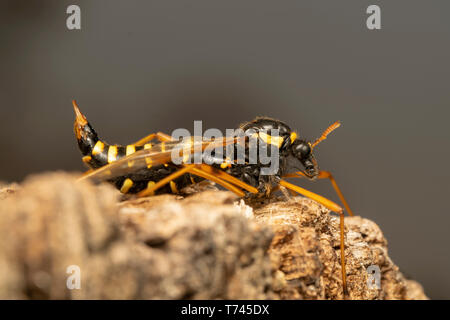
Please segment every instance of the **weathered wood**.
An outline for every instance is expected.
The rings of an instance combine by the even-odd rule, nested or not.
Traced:
[[[118,192],[108,185],[95,186],[85,182],[76,184],[73,174],[52,173],[30,177],[22,185],[0,189],[0,298],[47,299],[235,299],[342,299],[340,271],[338,222],[322,207],[313,201],[299,197],[292,200],[273,201],[253,209],[228,192],[212,190],[197,193],[185,198],[168,195],[122,201]],[[358,217],[346,219],[347,236],[346,249],[349,289],[352,299],[426,299],[420,285],[404,278],[388,256],[386,240],[374,222]],[[372,264],[380,265],[382,273],[382,290],[368,289],[366,267]],[[67,289],[67,268],[71,265],[79,266],[81,271],[81,289]]]

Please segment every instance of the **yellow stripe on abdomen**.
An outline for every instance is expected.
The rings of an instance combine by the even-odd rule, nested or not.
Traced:
[[[149,181],[147,184],[147,189],[149,189],[153,187],[156,183],[153,181]],[[149,193],[149,195],[154,195],[154,192],[150,192],[152,193]]]
[[[146,157],[145,160],[147,164],[147,168],[151,168],[152,166],[152,161],[151,157]],[[150,143],[148,143],[144,145],[144,150],[151,149],[153,145]]]
[[[108,163],[109,163],[113,162],[117,160],[117,156],[118,150],[117,146],[109,146],[108,153]]]
[[[105,145],[102,141],[99,140],[95,145],[92,151],[92,155],[94,156],[99,154],[103,152]]]
[[[152,166],[152,158],[150,157],[146,157],[145,159],[147,166],[147,168],[151,168]]]
[[[135,145],[127,145],[126,150],[126,156],[127,156],[136,152],[136,150]]]
[[[123,183],[121,189],[119,190],[123,193],[127,193],[129,190],[133,185],[133,181],[131,179],[127,178]]]
[[[169,183],[172,193],[176,194],[178,193],[178,189],[176,183],[174,181],[170,181]]]
[[[127,145],[126,150],[126,156],[128,156],[136,152],[136,148],[135,145]],[[129,167],[133,167],[134,165],[134,161],[128,161],[128,165]]]

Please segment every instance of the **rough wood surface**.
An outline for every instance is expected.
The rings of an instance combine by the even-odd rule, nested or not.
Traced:
[[[185,198],[169,195],[125,200],[109,185],[96,186],[86,183],[76,183],[73,175],[60,172],[29,177],[22,185],[5,186],[0,191],[0,299],[81,299],[343,299],[340,273],[338,221],[325,208],[310,200],[300,197],[290,199],[273,199],[269,203],[249,206],[229,192],[213,190],[199,192]],[[418,282],[405,278],[387,255],[387,243],[375,222],[359,217],[346,218],[346,256],[350,298],[357,299],[427,299]],[[366,267],[377,264],[381,270],[381,289],[368,289]],[[81,289],[67,289],[67,268],[71,265],[78,265],[81,271]]]

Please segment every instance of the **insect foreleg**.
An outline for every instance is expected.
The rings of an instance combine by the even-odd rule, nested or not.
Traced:
[[[345,265],[345,261],[344,224],[344,216],[343,209],[334,202],[323,197],[310,191],[300,187],[292,184],[284,180],[280,180],[280,185],[294,191],[320,203],[329,209],[339,214],[340,218],[340,240],[341,262],[341,266],[343,286],[344,298],[348,295],[347,286]]]
[[[318,176],[315,178],[320,179],[329,179],[334,189],[341,201],[350,216],[354,216],[354,215],[348,204],[348,203],[345,198],[332,174],[328,171],[320,171]],[[282,176],[285,178],[301,178],[306,176],[302,173],[301,171],[289,174]]]

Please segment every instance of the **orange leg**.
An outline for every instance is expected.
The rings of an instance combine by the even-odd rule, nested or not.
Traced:
[[[280,191],[284,194],[287,199],[290,199],[290,196],[296,196],[298,193],[290,189],[288,189],[284,187],[282,187],[278,184],[273,187],[270,192],[270,196],[274,194],[275,192]]]
[[[251,186],[236,178],[230,175],[223,171],[206,164],[199,164],[197,167],[203,171],[211,174],[221,179],[231,183],[254,194],[258,193],[258,191],[255,187]]]
[[[134,143],[134,145],[139,146],[141,146],[152,140],[156,139],[162,142],[169,141],[173,140],[171,136],[161,132],[156,132],[158,133],[153,133],[145,137]]]
[[[142,191],[138,195],[139,197],[150,195],[154,193],[158,189],[167,184],[178,177],[183,175],[186,173],[190,173],[212,181],[217,183],[221,185],[225,188],[233,192],[242,198],[246,194],[242,190],[210,173],[206,172],[199,168],[194,163],[189,165],[185,165],[179,170],[173,173]]]
[[[218,177],[210,173],[206,172],[201,169],[197,168],[193,168],[191,172],[193,174],[212,181],[217,183],[227,189],[233,192],[239,196],[240,197],[246,196],[245,195],[245,193],[240,189]]]
[[[344,225],[344,216],[343,209],[338,205],[332,201],[312,192],[298,186],[292,184],[284,180],[280,180],[280,185],[285,187],[320,203],[326,207],[330,210],[335,212],[339,214],[340,218],[340,240],[341,262],[341,266],[343,286],[344,296],[345,297],[348,295],[347,286],[345,264],[345,258]]]
[[[329,179],[331,183],[342,203],[350,216],[354,216],[354,215],[341,191],[336,182],[330,171],[320,171],[319,175],[316,177],[319,179]],[[298,178],[302,177],[306,177],[301,171],[285,175],[284,178],[293,177]]]
[[[142,191],[138,193],[138,196],[141,197],[151,195],[158,189],[169,183],[171,181],[183,175],[193,168],[193,165],[186,165],[186,166],[164,178],[152,185],[151,185]]]

